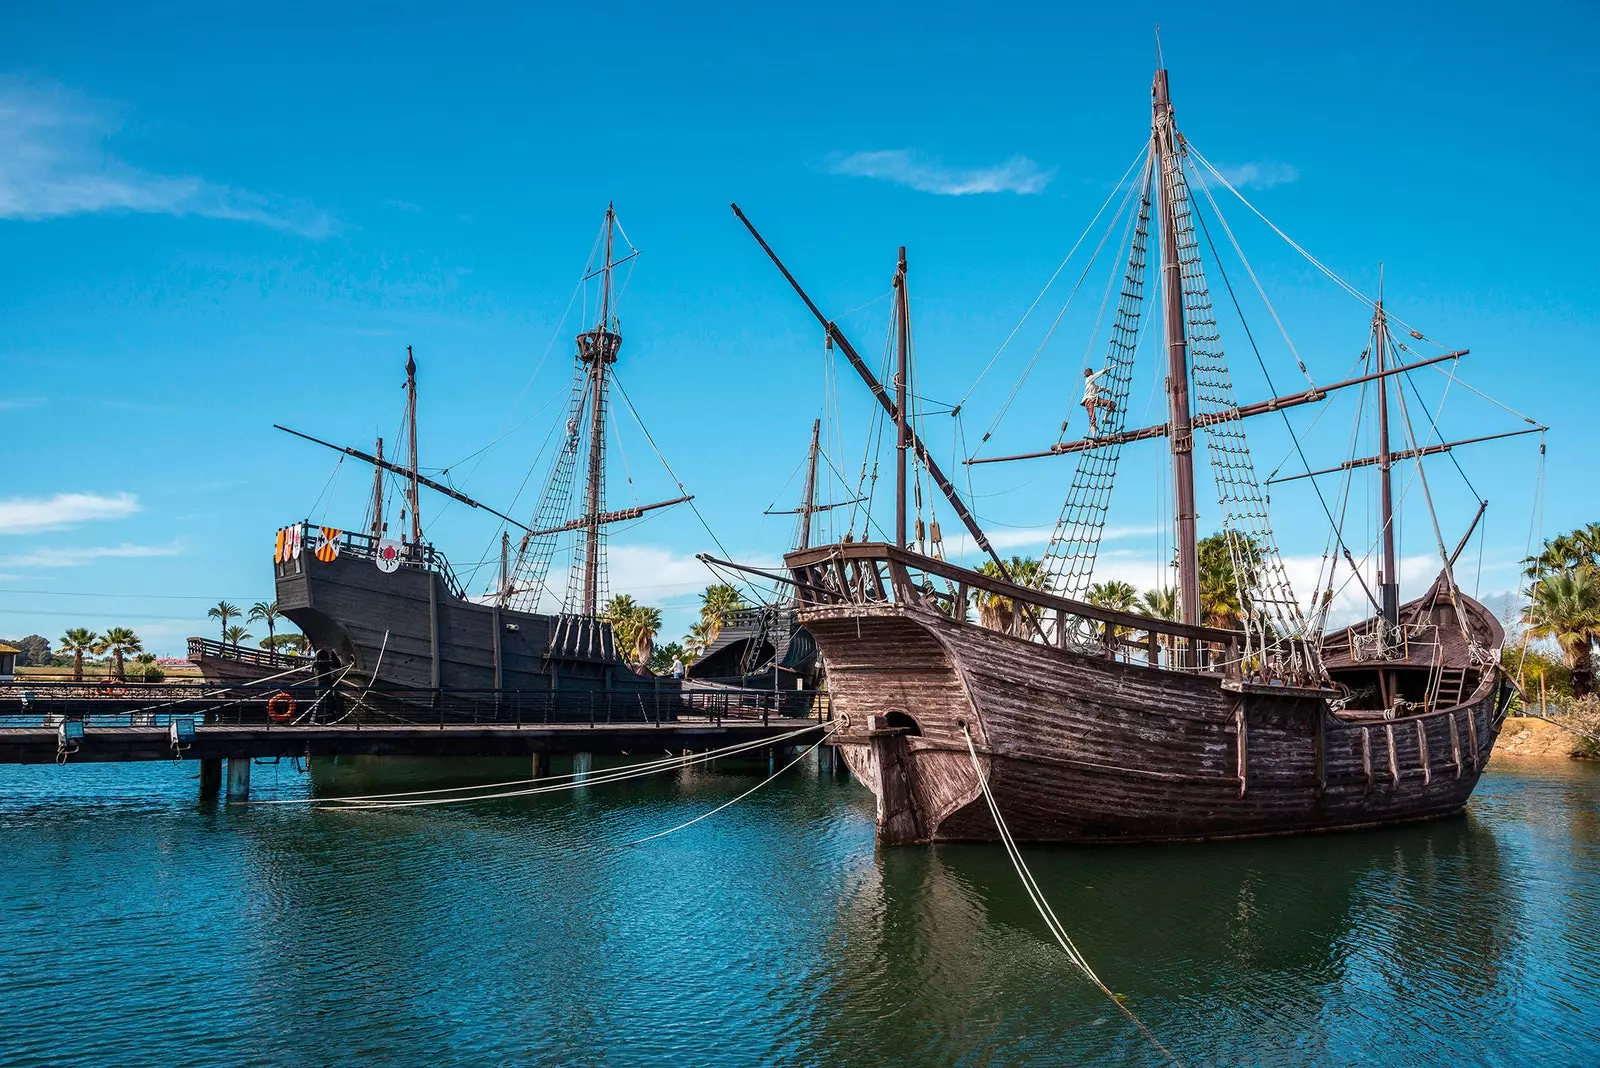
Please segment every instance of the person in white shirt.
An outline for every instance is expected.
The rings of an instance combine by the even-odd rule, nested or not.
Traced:
[[[677,680],[681,680],[685,672],[685,667],[680,657],[675,657],[671,665],[670,670],[671,677]]]
[[[1097,380],[1109,372],[1109,367],[1093,373],[1087,366],[1084,370],[1084,391],[1082,404],[1088,416],[1090,427],[1090,437],[1099,434],[1099,411],[1104,410],[1108,412],[1115,411],[1115,404],[1111,399],[1102,395]]]

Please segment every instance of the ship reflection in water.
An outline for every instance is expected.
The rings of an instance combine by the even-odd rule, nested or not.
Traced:
[[[998,846],[977,843],[874,851],[872,799],[860,786],[807,765],[719,815],[644,848],[609,847],[667,828],[747,789],[767,773],[765,761],[469,808],[358,812],[197,806],[184,764],[7,769],[0,803],[0,960],[11,1023],[0,1035],[3,1064],[139,1062],[653,1064],[1004,1065],[1164,1063],[1149,1041],[1074,971],[1044,930]],[[1463,818],[1383,831],[1183,846],[1024,847],[1037,878],[1086,957],[1185,1064],[1598,1063],[1600,1052],[1600,768],[1526,769],[1496,761]],[[520,765],[352,761],[299,774],[288,765],[257,769],[257,797],[352,793],[517,777]]]

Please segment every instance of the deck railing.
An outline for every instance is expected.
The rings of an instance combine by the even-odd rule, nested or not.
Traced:
[[[198,637],[189,637],[187,641],[187,659],[198,664],[203,658],[224,659],[251,666],[279,669],[286,669],[308,665],[314,662],[314,657],[271,650],[255,649]]]
[[[863,542],[819,547],[790,554],[784,559],[794,578],[801,607],[896,605],[917,610],[936,612],[963,624],[983,626],[1044,645],[1174,670],[1213,673],[1270,684],[1305,682],[1305,664],[1315,662],[1300,648],[1287,657],[1246,656],[1246,636],[1243,631],[1191,625],[1106,608],[1030,588],[881,543]]]
[[[440,575],[450,593],[458,598],[466,598],[465,589],[454,573],[443,553],[429,543],[414,544],[395,539],[399,551],[398,564],[403,568],[431,571]],[[370,532],[343,530],[338,535],[339,552],[341,556],[347,554],[359,559],[376,560],[381,539],[374,537]],[[302,559],[314,554],[321,536],[322,527],[306,519],[302,524]]]

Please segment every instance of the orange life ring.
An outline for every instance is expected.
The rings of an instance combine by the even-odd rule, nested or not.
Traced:
[[[285,722],[292,718],[296,707],[293,696],[286,691],[279,691],[268,700],[267,707],[267,717],[273,722]]]
[[[126,687],[107,677],[101,684],[101,690],[103,695],[111,697],[125,696],[127,692]]]

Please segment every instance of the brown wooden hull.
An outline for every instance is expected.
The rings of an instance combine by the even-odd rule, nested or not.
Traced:
[[[826,660],[835,713],[844,722],[836,738],[852,771],[879,797],[879,837],[885,843],[994,838],[998,834],[982,800],[960,724],[967,723],[1006,822],[1019,840],[1141,842],[1284,834],[1390,824],[1449,815],[1464,806],[1492,749],[1503,709],[1501,686],[1494,671],[1456,707],[1385,721],[1357,723],[1340,719],[1317,694],[1230,686],[1220,675],[1166,670],[1041,645],[915,607],[881,604],[806,608],[802,613]],[[869,721],[913,732],[867,732]]]

